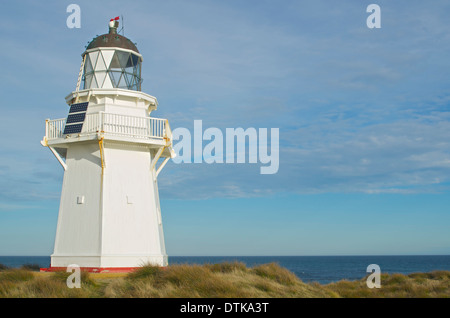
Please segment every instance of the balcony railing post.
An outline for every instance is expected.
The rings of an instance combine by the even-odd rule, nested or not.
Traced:
[[[49,137],[49,132],[48,128],[49,120],[51,119],[46,119],[45,124],[45,135],[48,140]]]
[[[163,137],[166,137],[166,125],[167,121],[166,119],[163,123],[164,128],[163,129]]]
[[[100,132],[104,132],[104,112],[100,112],[99,115],[100,115],[99,118],[99,128]]]

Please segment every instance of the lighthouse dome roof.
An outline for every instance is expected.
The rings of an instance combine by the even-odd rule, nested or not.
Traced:
[[[117,29],[118,25],[110,24],[109,33],[104,34],[96,37],[90,42],[86,48],[86,51],[91,49],[103,47],[108,47],[112,48],[114,47],[126,49],[133,51],[140,54],[135,44],[128,38],[117,33]]]

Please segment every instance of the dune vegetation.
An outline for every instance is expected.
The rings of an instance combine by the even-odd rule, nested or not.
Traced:
[[[128,274],[119,274],[107,273],[93,274],[81,272],[81,288],[67,288],[66,281],[70,273],[63,272],[43,273],[37,271],[35,265],[26,265],[21,268],[8,268],[0,264],[0,298],[65,298],[70,297],[93,298],[240,298],[334,298],[384,297],[388,298],[413,297],[431,297],[435,298],[450,297],[450,271],[438,271],[427,273],[416,273],[408,275],[396,274],[381,274],[382,287],[378,289],[369,289],[366,285],[366,277],[356,281],[341,281],[325,285],[303,282],[293,273],[275,263],[264,264],[249,268],[240,262],[226,262],[217,264],[189,265],[173,265],[163,268],[148,265]]]

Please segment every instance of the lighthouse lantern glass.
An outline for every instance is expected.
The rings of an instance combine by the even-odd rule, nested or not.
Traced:
[[[142,82],[141,73],[141,57],[129,51],[114,49],[101,49],[86,53],[86,57],[84,69],[84,89],[97,88],[119,88],[140,91]]]

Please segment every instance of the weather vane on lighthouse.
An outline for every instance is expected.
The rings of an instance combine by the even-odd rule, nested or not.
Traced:
[[[54,249],[49,270],[57,270],[75,264],[89,271],[128,271],[148,263],[161,266],[169,264],[165,248],[157,181],[157,177],[169,159],[175,156],[172,146],[172,133],[167,120],[151,117],[151,112],[157,109],[158,103],[156,98],[141,91],[141,66],[143,59],[135,44],[117,32],[119,16],[109,21],[109,33],[98,36],[91,41],[83,54],[76,89],[65,98],[70,108],[66,119],[46,120],[44,137],[40,144],[49,148],[64,169],[64,175]]]

